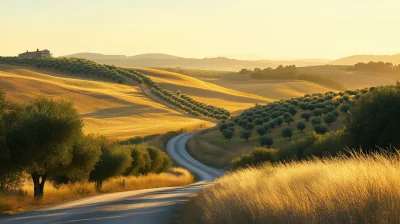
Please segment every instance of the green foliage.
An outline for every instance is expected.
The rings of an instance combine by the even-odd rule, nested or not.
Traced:
[[[337,117],[332,113],[331,113],[327,114],[327,115],[323,117],[324,122],[329,126],[329,125],[337,120]]]
[[[352,107],[348,120],[345,125],[345,129],[350,135],[354,147],[361,147],[365,150],[372,150],[377,148],[375,147],[390,148],[400,148],[400,98],[400,86],[394,87],[380,87],[371,92],[365,94],[361,97],[356,105]]]
[[[321,124],[318,124],[314,126],[314,131],[318,134],[324,134],[328,132],[327,126],[326,128],[325,126]]]
[[[240,138],[242,138],[246,140],[247,142],[248,140],[251,136],[252,132],[249,130],[245,130],[241,132]]]
[[[309,121],[310,117],[311,119],[311,114],[307,112],[301,114],[301,118],[305,119],[305,121]]]
[[[233,135],[234,137],[234,132],[230,129],[225,129],[225,131],[224,129],[222,133],[224,137],[224,138],[228,140],[232,139]]]
[[[346,103],[347,104],[343,104],[340,108],[340,109],[343,113],[347,113],[350,109],[350,105]]]
[[[266,130],[263,126],[259,126],[256,128],[256,132],[261,136],[262,136],[267,133],[267,128]]]
[[[130,167],[128,167],[124,174],[125,176],[132,175],[138,176],[139,175],[145,175],[149,173],[151,169],[152,159],[151,161],[150,155],[148,150],[146,150],[147,145],[143,144],[138,145],[128,146],[128,147],[131,152],[132,162]]]
[[[262,136],[261,136],[259,140],[260,144],[260,146],[267,146],[269,149],[273,144],[273,140],[270,136],[266,135]]]
[[[252,123],[249,123],[247,124],[245,129],[247,130],[251,130],[250,131],[254,129],[255,127],[256,126]]]
[[[131,156],[131,152],[124,147],[125,146],[107,144],[102,146],[101,150],[102,154],[99,161],[96,165],[94,170],[90,174],[89,180],[96,182],[99,189],[100,189],[103,182],[104,181],[114,176],[122,175],[131,165],[133,160]]]
[[[275,119],[274,123],[275,121],[275,125],[276,124],[279,126],[281,126],[283,122],[284,121],[282,117],[277,117],[279,118]]]
[[[221,132],[229,127],[230,126],[226,123],[221,123],[220,122],[219,127],[220,132]]]
[[[321,124],[321,119],[319,118],[313,118],[311,121],[313,126],[320,124]]]
[[[291,139],[292,135],[293,137],[293,132],[291,128],[287,127],[282,130],[282,135],[286,140],[286,138]]]
[[[242,168],[250,166],[256,166],[266,162],[272,162],[276,161],[277,150],[273,149],[268,149],[260,147],[256,147],[250,152],[246,154],[245,154],[241,157],[235,158],[231,163],[231,167],[235,169]]]
[[[296,126],[298,130],[302,131],[306,128],[306,124],[303,122],[298,122]]]
[[[316,109],[312,112],[315,117],[319,117],[322,116],[323,110],[316,108],[318,109]]]

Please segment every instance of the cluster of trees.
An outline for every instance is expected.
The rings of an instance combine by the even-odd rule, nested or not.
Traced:
[[[152,80],[143,74],[133,70],[128,69],[126,70],[140,77],[146,85],[150,87],[150,89],[154,94],[173,105],[178,108],[186,112],[195,116],[199,116],[202,115],[207,117],[214,118],[220,120],[226,120],[230,116],[230,112],[222,108],[209,105],[199,102],[187,95],[183,94],[179,91],[175,94],[168,90],[161,87],[156,83]]]
[[[249,74],[251,78],[255,79],[276,80],[300,80],[312,82],[319,84],[338,90],[343,91],[346,89],[344,85],[337,81],[327,78],[322,77],[317,75],[313,75],[303,74],[297,75],[297,68],[293,65],[284,67],[281,65],[275,69],[269,68],[265,69],[255,68],[254,70],[248,69],[243,69],[238,73],[243,74]]]
[[[392,73],[393,72],[400,72],[400,65],[394,65],[393,63],[387,62],[386,63],[381,61],[377,62],[372,62],[366,63],[361,62],[356,64],[352,67],[349,68],[349,70],[365,71],[376,72]]]
[[[377,152],[381,152],[382,149],[396,153],[400,145],[400,141],[398,137],[400,133],[400,119],[398,115],[400,112],[400,84],[394,86],[388,86],[352,91],[347,91],[347,93],[338,93],[342,95],[339,99],[341,112],[347,113],[351,107],[351,113],[349,113],[342,130],[331,132],[321,135],[314,132],[307,137],[297,141],[292,144],[287,148],[279,149],[273,149],[259,148],[243,156],[232,161],[233,168],[243,167],[249,165],[255,165],[262,162],[282,162],[295,159],[299,160],[306,159],[315,156],[319,157],[330,156],[335,156],[339,154],[350,154],[347,149],[362,149],[364,153]],[[332,117],[326,117],[326,123],[328,124],[335,114],[336,110],[330,113]],[[311,115],[305,117],[304,119],[310,119]],[[313,116],[319,116],[319,112]],[[318,125],[316,121],[315,130]],[[320,132],[325,133],[325,131]]]
[[[127,175],[144,175],[150,172],[159,173],[168,169],[171,165],[171,160],[165,153],[158,149],[147,145],[121,145],[110,143],[106,138],[84,135],[82,131],[83,122],[71,102],[63,100],[55,101],[40,97],[28,104],[20,104],[5,100],[4,93],[0,93],[0,190],[19,186],[23,175],[29,174],[34,184],[34,195],[37,199],[44,195],[44,185],[47,179],[52,179],[57,184],[87,180],[96,182],[99,189],[104,181],[114,176]]]
[[[262,79],[279,80],[286,79],[290,80],[298,78],[297,77],[297,70],[295,65],[286,66],[284,67],[280,64],[276,69],[268,68],[264,69],[256,68],[252,71],[251,70],[243,69],[238,73],[243,74],[250,74],[250,77],[256,79]]]
[[[177,96],[168,90],[164,89],[144,74],[131,69],[118,68],[112,65],[101,65],[95,62],[89,60],[77,58],[30,58],[8,57],[0,57],[0,63],[19,65],[30,65],[35,66],[38,68],[46,68],[55,69],[64,72],[68,72],[76,74],[85,74],[92,75],[96,77],[105,78],[115,81],[121,84],[124,83],[124,78],[132,79],[141,84],[143,83],[150,87],[151,91],[156,95],[186,112],[196,116],[202,115],[220,120],[225,119],[230,116],[230,112],[222,108],[217,107],[201,103],[186,95],[182,94]]]
[[[247,141],[252,136],[254,131],[259,135],[260,146],[264,146],[271,147],[273,143],[273,139],[268,134],[275,128],[282,128],[281,132],[282,137],[291,140],[293,133],[293,129],[296,128],[300,131],[304,131],[306,127],[306,123],[311,123],[316,134],[325,134],[328,130],[328,126],[336,121],[341,112],[347,114],[351,107],[361,96],[369,91],[368,89],[354,91],[348,90],[344,92],[328,92],[324,94],[308,94],[303,97],[282,100],[264,105],[256,105],[255,107],[245,110],[241,115],[232,118],[231,122],[223,122],[219,125],[222,135],[228,140],[232,138],[229,129],[234,130],[235,125],[241,126],[244,130],[240,132],[240,137]],[[295,127],[291,127],[294,122],[294,116],[301,111],[300,117],[305,120],[296,123]],[[288,125],[286,127],[282,127],[283,123]]]

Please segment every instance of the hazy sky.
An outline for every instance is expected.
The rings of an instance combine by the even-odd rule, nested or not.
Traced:
[[[400,0],[394,0],[139,0],[0,0],[0,55],[16,55],[22,51],[47,48],[57,56],[81,52],[93,52],[111,54],[133,55],[143,53],[166,53],[184,57],[196,57],[233,56],[238,58],[257,57],[266,59],[337,58],[354,54],[393,54],[400,53]]]

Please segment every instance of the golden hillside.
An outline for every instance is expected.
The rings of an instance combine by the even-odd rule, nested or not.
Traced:
[[[178,90],[185,94],[189,95],[200,102],[224,108],[224,109],[228,110],[234,114],[240,111],[248,108],[254,106],[255,103],[264,103],[271,102],[272,99],[249,93],[241,92],[223,87],[188,76],[172,72],[143,68],[136,68],[134,69],[149,76],[162,87],[174,92]]]
[[[76,108],[81,115],[85,125],[84,130],[87,133],[95,133],[115,138],[126,138],[138,135],[144,135],[157,133],[161,133],[182,128],[197,127],[203,124],[210,126],[212,123],[187,116],[149,98],[136,86],[120,85],[107,82],[90,80],[79,77],[71,77],[63,76],[55,72],[51,72],[35,71],[27,68],[8,65],[0,65],[0,87],[6,91],[8,99],[15,100],[21,102],[26,102],[39,95],[56,98],[60,97],[72,100]]]

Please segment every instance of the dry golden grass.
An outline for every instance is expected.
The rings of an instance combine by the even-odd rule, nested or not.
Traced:
[[[189,221],[193,223],[400,223],[400,217],[399,213],[400,207],[400,153],[394,156],[370,155],[357,155],[351,158],[342,157],[323,160],[316,159],[311,161],[295,162],[275,166],[267,165],[256,168],[245,169],[226,175],[204,190],[189,206],[184,218],[183,224]]]
[[[255,94],[268,98],[275,99],[279,99],[297,97],[303,96],[310,93],[324,93],[330,91],[337,91],[315,83],[305,81],[295,80],[254,80],[250,79],[236,80],[227,78],[225,79],[209,79],[208,81],[216,85],[235,90],[248,93]]]
[[[194,176],[188,171],[181,168],[172,168],[169,173],[151,174],[145,176],[115,177],[103,182],[102,191],[97,193],[95,183],[89,182],[82,182],[64,185],[62,185],[56,188],[51,181],[46,182],[44,190],[45,190],[43,199],[39,201],[33,199],[33,186],[30,179],[27,179],[20,192],[8,192],[0,193],[0,212],[14,213],[28,210],[42,206],[80,198],[104,193],[125,191],[163,187],[168,187],[186,185],[194,182]],[[122,184],[125,179],[125,185]]]
[[[200,102],[224,108],[235,114],[239,111],[252,107],[256,103],[265,103],[273,101],[269,98],[263,97],[262,96],[238,91],[223,87],[188,76],[172,72],[153,69],[141,68],[134,68],[137,70],[149,76],[150,77],[161,86],[173,92],[179,90],[183,93],[189,95]]]
[[[400,74],[381,73],[375,72],[353,71],[346,71],[347,66],[312,66],[308,67],[304,67],[298,68],[299,73],[306,74],[316,74],[321,76],[330,78],[340,82],[349,89],[359,89],[367,87],[393,85],[400,78]]]
[[[207,127],[213,125],[212,123],[187,116],[151,99],[136,86],[121,85],[100,81],[87,80],[75,76],[71,77],[66,77],[54,72],[39,72],[27,68],[8,65],[0,65],[0,87],[6,91],[8,99],[24,102],[32,100],[35,96],[42,95],[49,97],[59,98],[60,97],[72,100],[76,108],[81,115],[85,125],[84,130],[87,133],[93,133],[120,139],[140,135],[145,135],[177,130],[182,128],[187,129],[204,125]]]

